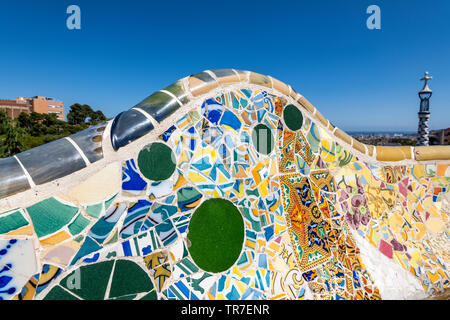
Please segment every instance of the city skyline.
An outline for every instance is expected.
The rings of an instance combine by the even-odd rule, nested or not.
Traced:
[[[0,4],[0,21],[3,49],[0,53],[0,67],[8,76],[0,79],[0,99],[14,99],[18,96],[50,96],[63,101],[67,107],[77,102],[102,110],[108,118],[130,108],[154,92],[185,76],[207,69],[232,68],[247,70],[270,75],[290,85],[309,100],[335,125],[347,131],[417,131],[419,100],[417,93],[424,84],[419,80],[427,70],[433,77],[430,86],[432,90],[430,128],[437,129],[450,127],[450,63],[447,58],[450,54],[449,31],[446,14],[450,9],[449,2],[437,1],[426,7],[418,1],[397,1],[393,3],[385,1],[347,1],[345,6],[329,1],[317,3],[293,2],[281,2],[276,6],[264,1],[253,4],[229,1],[226,6],[202,1],[190,4],[181,2],[175,5],[129,1],[126,7],[118,1],[75,2],[63,1],[58,2],[42,1],[39,5],[30,1],[6,1]],[[66,26],[66,7],[76,3],[81,9],[81,30],[69,30]],[[367,15],[366,8],[373,3],[381,8],[381,30],[369,30],[366,26]]]

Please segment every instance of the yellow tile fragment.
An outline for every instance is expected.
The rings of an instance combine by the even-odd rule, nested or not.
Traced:
[[[43,246],[49,246],[57,244],[71,237],[66,231],[63,230],[47,238],[39,240]]]
[[[436,234],[440,232],[444,226],[443,221],[432,216],[431,215],[425,223],[427,229]]]

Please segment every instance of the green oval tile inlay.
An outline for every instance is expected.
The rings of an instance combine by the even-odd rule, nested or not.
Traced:
[[[215,273],[224,271],[230,268],[237,260],[241,252],[244,239],[244,224],[243,219],[239,211],[230,201],[223,199],[209,199],[202,203],[194,213],[189,224],[189,231],[187,236],[191,244],[189,251],[194,262],[202,269],[206,271]]]
[[[146,146],[140,152],[138,156],[138,165],[140,170],[145,177],[151,180],[158,181],[164,180],[169,178],[175,170],[176,164],[175,157],[171,149],[165,144],[156,142]]]
[[[290,104],[285,107],[283,114],[283,118],[286,125],[290,130],[295,131],[299,130],[302,126],[303,122],[303,116],[300,110],[296,107],[294,105]]]
[[[259,124],[254,127],[254,128],[252,132],[252,138],[253,144],[258,152],[266,155],[270,153],[273,149],[274,147],[274,138],[271,129],[267,126],[263,124]]]

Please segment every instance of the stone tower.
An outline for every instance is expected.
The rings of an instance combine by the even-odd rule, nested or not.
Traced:
[[[428,81],[432,79],[428,72],[425,72],[425,76],[420,80],[424,80],[424,86],[422,90],[418,93],[420,98],[420,110],[418,113],[419,118],[418,133],[418,137],[417,146],[429,146],[429,132],[428,121],[430,116],[429,107],[429,100],[432,94],[432,90],[428,86]]]

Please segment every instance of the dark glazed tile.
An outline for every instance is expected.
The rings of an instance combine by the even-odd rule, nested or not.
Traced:
[[[196,78],[206,83],[215,82],[214,78],[208,73],[206,72],[202,72],[192,75],[192,77]]]
[[[168,91],[175,95],[183,104],[187,104],[189,101],[189,99],[186,92],[184,90],[181,79],[180,81],[179,79],[178,81],[165,88],[164,90]]]
[[[154,128],[151,122],[145,115],[140,112],[136,110],[131,109],[121,113],[114,118],[111,129],[111,141],[114,151],[141,137],[150,131]]]
[[[108,286],[108,282],[113,268],[114,261],[105,261],[83,266],[78,269],[79,273],[79,288],[71,286],[71,278],[76,273],[72,272],[61,281],[60,285],[85,300],[103,300]]]
[[[158,91],[153,94],[142,101],[137,105],[132,108],[139,108],[145,111],[153,117],[156,121],[160,122],[166,118],[182,106],[177,102],[177,100],[167,94],[163,92]]]
[[[283,112],[283,119],[286,125],[290,130],[295,131],[299,130],[302,127],[303,123],[303,116],[300,110],[295,106],[291,104],[290,104],[285,107],[285,108]]]
[[[60,301],[65,300],[79,300],[78,298],[73,295],[69,293],[65,290],[60,287],[62,286],[56,285],[55,287],[51,289],[51,291],[42,299],[45,300],[56,300]]]
[[[173,173],[176,167],[176,161],[175,156],[173,152],[170,147],[165,144],[159,142],[155,142],[145,147],[139,152],[138,159],[138,166],[140,171],[147,179],[156,181],[160,181],[168,179]]]
[[[95,162],[103,158],[102,141],[102,136],[106,123],[101,123],[96,125],[75,134],[70,136],[70,137],[80,148],[84,153],[88,159],[91,163]]]
[[[219,78],[221,77],[236,76],[236,73],[231,69],[218,69],[216,70],[211,70],[215,75],[215,76]]]
[[[17,156],[34,181],[38,185],[43,184],[77,171],[86,167],[85,163],[81,156],[74,146],[66,139],[61,139],[45,144],[24,152],[18,154]]]
[[[7,157],[9,158],[0,159],[0,198],[1,198],[26,190],[30,188],[28,181],[20,165],[17,160],[13,157]]]
[[[114,272],[112,279],[111,286],[109,293],[109,297],[112,298],[124,296],[144,292],[148,292],[152,290],[154,286],[148,276],[140,266],[134,262],[127,260],[117,260],[115,265]]]

